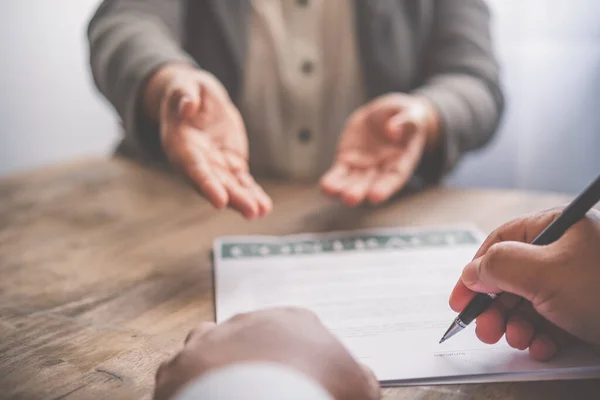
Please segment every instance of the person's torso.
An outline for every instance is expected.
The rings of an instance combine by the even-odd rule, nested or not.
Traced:
[[[250,18],[249,37],[241,96],[238,102],[248,132],[250,147],[250,166],[256,175],[273,175],[295,179],[318,179],[332,164],[339,135],[347,118],[365,99],[355,34],[354,11],[348,0],[251,0],[252,9]]]
[[[348,116],[359,106],[375,96],[392,91],[408,92],[420,84],[420,49],[428,31],[424,22],[432,14],[423,11],[428,1],[356,0],[211,0],[189,2],[184,46],[202,67],[214,73],[224,84],[243,115],[249,135],[251,168],[256,175],[273,175],[301,179],[316,179],[331,165],[340,133]]]

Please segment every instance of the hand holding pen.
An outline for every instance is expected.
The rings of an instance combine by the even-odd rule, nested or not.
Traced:
[[[549,359],[574,337],[600,348],[600,261],[600,212],[593,210],[585,214],[597,201],[600,194],[600,177],[563,212],[552,210],[512,221],[492,233],[484,243],[471,263],[467,265],[450,298],[450,304],[453,310],[461,313],[457,320],[467,312],[477,320],[476,332],[479,339],[486,343],[495,343],[505,335],[507,341],[512,347],[523,350],[529,348],[530,356],[539,360]],[[486,307],[475,308],[473,299],[481,298],[488,293],[502,293]],[[540,246],[544,240],[551,244]]]

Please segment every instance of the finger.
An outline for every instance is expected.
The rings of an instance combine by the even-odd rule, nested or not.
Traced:
[[[259,216],[262,217],[268,214],[272,211],[273,205],[271,198],[267,194],[263,189],[254,179],[248,172],[242,172],[238,174],[238,180],[242,186],[248,189],[252,194],[256,200],[258,204],[259,208]]]
[[[488,236],[476,254],[472,263],[467,266],[462,274],[473,275],[476,277],[468,276],[465,278],[461,277],[457,283],[450,296],[449,302],[452,309],[457,312],[461,312],[475,295],[464,283],[462,279],[471,280],[478,280],[478,275],[482,256],[484,256],[492,246],[500,242],[507,241],[515,241],[530,242],[548,225],[560,214],[560,209],[551,209],[544,212],[524,217],[511,221],[497,229]],[[491,292],[493,288],[479,287],[478,291],[485,292]]]
[[[207,160],[207,163],[212,166],[225,169],[229,169],[229,163],[225,156],[224,152],[219,150],[214,144],[205,132],[190,126],[185,125],[178,128],[181,132],[180,136],[185,138],[185,144],[190,149],[194,149],[189,152],[191,153],[186,159],[193,161],[197,158],[195,154],[201,154],[203,159]]]
[[[341,190],[339,194],[339,195],[342,200],[343,201],[347,189],[351,187],[355,184],[357,184],[361,182],[363,173],[364,171],[363,169],[355,168],[350,168],[349,171],[345,181],[345,185]]]
[[[532,323],[524,319],[517,317],[511,317],[506,327],[506,339],[508,344],[512,347],[519,350],[524,350],[528,348],[533,339],[535,333],[535,329]]]
[[[225,187],[229,195],[230,203],[231,207],[240,212],[246,219],[253,219],[258,216],[259,208],[258,203],[250,191],[240,185],[236,177],[231,174],[231,172],[218,169],[215,169],[217,175]]]
[[[530,243],[560,214],[560,210],[555,208],[513,220],[503,225],[491,233],[486,239],[476,254],[474,258],[478,258],[485,254],[491,246],[497,243],[505,241],[512,241]]]
[[[579,341],[580,340],[576,338],[547,320],[543,320],[537,330],[540,333],[544,333],[549,336],[556,345],[557,349],[557,353],[563,349]]]
[[[320,185],[323,192],[330,196],[337,196],[341,193],[342,189],[346,186],[349,172],[349,169],[345,165],[340,163],[336,163],[323,177],[321,180]]]
[[[363,364],[360,365],[364,373],[367,378],[370,391],[369,396],[368,394],[368,399],[381,399],[381,391],[378,379],[374,373],[370,368]]]
[[[527,349],[533,340],[537,328],[543,320],[541,316],[535,311],[530,302],[523,302],[511,312],[506,325],[506,339],[508,344],[512,347],[521,350]]]
[[[182,381],[182,377],[173,366],[181,357],[181,352],[169,361],[161,363],[161,364],[157,370],[155,377],[155,386],[153,398],[155,400],[165,400],[170,399],[180,386],[186,382]]]
[[[226,188],[217,176],[207,164],[200,161],[196,163],[184,164],[182,167],[184,173],[192,183],[207,199],[216,209],[223,209],[229,202],[229,196]]]
[[[478,338],[483,342],[489,344],[497,343],[503,336],[506,330],[506,320],[511,310],[520,300],[517,296],[507,295],[502,295],[483,313],[476,318],[476,333]]]
[[[537,328],[539,332],[543,332],[549,335],[557,345],[560,352],[560,349],[573,343],[579,340],[567,332],[544,319],[541,323],[542,326]]]
[[[200,91],[196,85],[188,87],[183,85],[179,85],[168,90],[166,98],[166,106],[161,109],[161,120],[177,123],[184,119],[192,119],[201,107],[201,100]]]
[[[456,284],[450,296],[449,303],[452,310],[456,312],[461,312],[477,294],[477,293],[466,287],[462,280],[459,280]],[[507,297],[519,300],[519,297],[507,294],[504,294],[498,298],[504,302]],[[511,309],[513,301],[511,299],[511,303],[504,303],[505,307]]]
[[[407,95],[399,95],[394,94],[392,95],[385,95],[378,98],[368,104],[364,110],[367,117],[367,122],[370,128],[374,130],[381,130],[385,131],[386,124],[394,116],[402,113],[406,110],[410,103]]]
[[[248,160],[240,155],[231,150],[224,151],[225,157],[231,171],[235,173],[242,172],[246,172],[249,170],[248,165]]]
[[[559,349],[557,343],[550,336],[545,333],[538,333],[533,339],[529,348],[529,353],[531,357],[535,360],[540,361],[546,361],[550,359],[556,355]]]
[[[376,205],[381,203],[387,200],[404,186],[408,178],[406,173],[396,172],[386,172],[375,179],[368,192],[367,197],[370,203]]]
[[[217,325],[213,322],[203,322],[198,326],[191,330],[186,337],[184,342],[186,345],[193,340],[197,340],[203,337],[207,333],[214,329]]]
[[[375,155],[361,148],[348,148],[341,152],[338,157],[337,161],[347,166],[351,169],[365,169],[370,168],[376,166],[379,161]]]
[[[398,157],[389,161],[384,165],[384,169],[387,173],[377,179],[371,188],[368,194],[369,201],[373,204],[379,204],[384,201],[389,199],[392,195],[400,190],[410,178],[420,159],[423,151],[425,140],[424,135],[413,135],[407,146],[405,151]]]
[[[403,147],[408,145],[412,136],[416,134],[418,128],[416,123],[405,113],[398,113],[390,118],[385,125],[384,131],[387,138],[393,143]]]
[[[156,372],[155,377],[156,386],[159,386],[162,381],[168,367],[169,363],[170,362],[164,361],[159,366]]]
[[[377,171],[373,168],[365,170],[358,170],[352,173],[352,178],[342,190],[340,194],[345,205],[352,207],[356,206],[363,202],[367,195],[368,191],[377,175]]]
[[[196,101],[184,95],[179,102],[178,113],[180,118],[184,120],[191,120],[195,116],[199,109],[199,101]]]
[[[258,201],[260,209],[260,216],[265,216],[271,213],[273,209],[273,204],[272,200],[268,194],[264,190],[259,184],[254,184],[253,190]]]
[[[543,273],[544,259],[548,256],[542,247],[515,242],[503,242],[495,244],[482,256],[474,260],[464,268],[461,278],[463,283],[470,289],[477,292],[489,293],[510,292],[531,301],[538,295],[543,285]]]
[[[556,356],[563,348],[567,347],[578,340],[565,331],[544,319],[542,319],[536,328],[536,332],[530,344],[530,356],[536,360],[541,361],[546,361]]]
[[[487,344],[493,344],[498,342],[504,334],[505,330],[505,316],[503,310],[497,303],[493,303],[489,308],[476,318],[476,327],[475,331],[478,338],[483,342]]]
[[[449,304],[452,310],[458,313],[463,311],[463,310],[476,295],[477,293],[471,290],[465,286],[461,279],[456,284],[450,296],[449,300]]]

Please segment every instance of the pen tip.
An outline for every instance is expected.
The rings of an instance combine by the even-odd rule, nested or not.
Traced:
[[[464,329],[465,325],[457,318],[448,329],[443,336],[439,343],[441,344],[455,335],[463,329]]]

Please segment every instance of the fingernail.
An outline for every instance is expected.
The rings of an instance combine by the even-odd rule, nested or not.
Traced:
[[[471,286],[477,283],[479,279],[478,273],[481,260],[480,258],[474,260],[465,267],[462,274],[462,278],[463,283],[467,286]]]

